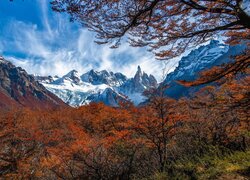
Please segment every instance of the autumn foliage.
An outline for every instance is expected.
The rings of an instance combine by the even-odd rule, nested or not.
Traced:
[[[112,48],[117,48],[125,37],[132,46],[146,46],[155,54],[158,59],[168,59],[179,56],[188,49],[208,41],[217,36],[223,36],[230,45],[243,44],[246,48],[239,55],[235,56],[225,64],[202,72],[200,78],[192,82],[179,81],[179,83],[189,86],[211,83],[202,89],[191,98],[184,98],[176,100],[165,97],[159,89],[146,92],[148,100],[144,105],[136,107],[129,103],[123,102],[116,108],[94,103],[77,108],[69,108],[38,110],[24,109],[0,110],[0,178],[5,179],[125,179],[197,179],[200,174],[210,173],[215,161],[207,161],[208,157],[214,160],[221,159],[225,156],[238,152],[249,154],[250,132],[249,110],[250,106],[249,72],[250,58],[250,16],[245,10],[242,0],[119,0],[55,0],[51,2],[53,10],[70,14],[72,20],[76,20],[84,26],[97,33],[97,40],[98,44],[111,43]],[[238,169],[242,173],[249,173],[250,165],[247,161],[245,169]],[[231,164],[224,170],[234,169]],[[158,174],[164,174],[164,178],[159,177]],[[242,164],[245,159],[241,158]]]
[[[120,44],[121,38],[128,34],[130,44],[134,46],[149,46],[152,50],[156,50],[156,54],[158,58],[171,58],[179,55],[185,51],[188,47],[200,44],[207,41],[212,37],[219,35],[227,36],[230,43],[239,43],[243,40],[249,40],[250,17],[246,10],[248,4],[241,0],[178,0],[140,0],[136,1],[132,0],[104,0],[100,1],[92,0],[87,1],[83,0],[54,0],[51,2],[53,10],[61,12],[66,12],[70,14],[72,19],[81,23],[98,34],[97,39],[102,43],[114,42],[115,46]]]
[[[71,108],[52,110],[36,110],[23,109],[8,111],[2,111],[0,115],[0,176],[9,179],[18,178],[31,179],[35,178],[56,179],[118,179],[147,178],[158,172],[166,172],[170,177],[174,175],[175,170],[174,163],[186,158],[203,157],[213,146],[223,151],[246,151],[249,146],[249,101],[249,77],[241,79],[242,83],[236,80],[219,87],[210,86],[203,89],[192,99],[182,99],[178,101],[154,94],[150,96],[147,105],[140,107],[135,107],[131,104],[124,103],[118,108],[109,107],[102,104],[91,104],[75,109]],[[185,170],[184,174],[191,177],[193,171]],[[179,168],[178,172],[183,172]]]

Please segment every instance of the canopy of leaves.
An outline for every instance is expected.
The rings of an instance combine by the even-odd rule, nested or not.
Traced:
[[[78,21],[92,30],[98,33],[97,38],[99,43],[115,42],[115,46],[119,45],[120,39],[127,33],[131,46],[149,46],[151,50],[154,50],[156,55],[159,59],[164,59],[176,57],[185,51],[189,47],[202,43],[217,35],[221,35],[228,36],[230,42],[241,42],[241,40],[249,40],[250,29],[250,17],[244,9],[242,5],[243,0],[154,0],[53,0],[52,5],[54,10],[62,12],[67,12],[71,15],[72,19]]]

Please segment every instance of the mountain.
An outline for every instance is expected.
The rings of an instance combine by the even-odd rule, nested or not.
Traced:
[[[185,87],[175,82],[179,80],[185,80],[190,81],[196,79],[201,71],[209,69],[209,68],[229,62],[231,60],[231,56],[239,54],[245,49],[244,45],[229,46],[221,43],[215,40],[211,40],[209,44],[201,46],[197,49],[193,50],[186,56],[181,59],[177,68],[173,72],[169,73],[164,81],[161,85],[169,85],[169,88],[164,91],[165,95],[174,98],[179,98],[183,96],[188,96],[200,89],[200,88],[204,86],[196,87]]]
[[[97,71],[92,70],[82,75],[81,78],[83,82],[87,82],[92,84],[95,85],[106,84],[110,86],[119,86],[123,84],[127,79],[127,77],[121,73],[117,73],[109,72],[105,70],[99,72]]]
[[[140,103],[146,99],[142,94],[146,89],[157,86],[157,82],[153,75],[147,75],[144,71],[143,73],[139,65],[137,71],[133,78],[128,78],[121,73],[117,73],[109,72],[105,70],[99,71],[91,70],[81,75],[75,70],[71,71],[62,77],[61,78],[49,76],[47,78],[39,76],[38,75],[36,79],[40,82],[50,91],[56,95],[60,98],[66,103],[74,107],[80,106],[92,102],[102,102],[107,105],[114,106],[118,106],[120,101],[126,101],[131,100],[136,105]]]
[[[100,71],[91,70],[83,74],[79,74],[76,70],[73,70],[61,77],[55,76],[32,76],[27,74],[26,71],[19,67],[15,67],[14,65],[0,57],[0,99],[1,97],[0,107],[7,106],[15,106],[42,107],[53,107],[61,105],[65,106],[64,102],[74,107],[80,106],[92,102],[101,102],[111,106],[118,106],[119,102],[131,100],[136,106],[147,99],[143,96],[143,92],[148,89],[158,87],[158,84],[153,75],[149,75],[144,73],[139,65],[133,78],[128,78],[121,73],[115,73],[104,70]],[[193,50],[186,56],[180,59],[178,66],[174,71],[167,75],[166,79],[159,85],[159,88],[168,84],[168,89],[164,90],[164,95],[177,99],[183,96],[188,96],[201,88],[202,87],[185,87],[177,83],[178,80],[186,80],[188,81],[196,79],[201,71],[208,69],[214,66],[229,62],[231,56],[236,55],[243,51],[245,47],[244,45],[230,46],[223,44],[218,41],[212,40],[209,44],[201,46],[198,48]]]
[[[141,94],[147,89],[157,87],[157,81],[152,74],[148,76],[144,71],[143,73],[140,67],[141,66],[138,66],[137,71],[134,77],[128,80],[123,84],[119,87],[119,91],[129,97],[130,100],[131,98],[136,105],[144,101],[145,99],[145,97]]]
[[[60,77],[56,76],[44,76],[34,75],[36,80],[43,83],[50,83],[58,79]]]
[[[62,106],[68,106],[64,102],[46,89],[43,85],[39,83],[35,80],[34,76],[27,74],[27,72],[21,68],[15,66],[11,63],[7,61],[2,57],[0,57],[0,100],[1,98],[0,105],[1,108],[21,107],[42,108],[52,108]]]
[[[118,103],[124,101],[128,101],[127,97],[126,96],[121,94],[115,90],[109,87],[107,88],[102,92],[97,94],[90,94],[87,98],[87,102],[102,102],[109,106],[118,106]]]

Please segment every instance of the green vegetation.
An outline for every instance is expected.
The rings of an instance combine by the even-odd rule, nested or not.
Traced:
[[[238,179],[243,180],[248,178],[250,174],[250,148],[248,150],[244,152],[242,151],[232,152],[228,154],[223,156],[224,155],[217,156],[214,154],[208,154],[200,158],[196,157],[197,158],[191,158],[183,159],[178,161],[172,165],[172,172],[168,170],[170,172],[169,174],[165,173],[157,173],[147,180],[160,180],[171,179],[175,180],[182,179],[202,179],[200,180],[209,179]]]

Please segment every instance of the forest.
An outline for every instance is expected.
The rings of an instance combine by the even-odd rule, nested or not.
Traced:
[[[97,33],[96,40],[98,44],[110,43],[111,48],[116,48],[126,39],[133,47],[146,47],[160,60],[167,60],[179,56],[188,49],[199,45],[212,39],[216,36],[223,37],[226,43],[231,45],[246,44],[246,50],[226,63],[212,68],[201,73],[195,81],[178,81],[178,83],[187,86],[194,86],[205,85],[200,90],[191,96],[174,99],[164,96],[164,90],[169,86],[161,86],[155,89],[150,89],[144,93],[148,100],[143,105],[135,106],[129,102],[120,102],[119,108],[107,106],[102,103],[92,103],[77,108],[67,107],[45,109],[17,108],[0,110],[0,177],[4,179],[98,179],[102,180],[157,179],[161,180],[168,179],[250,179],[250,123],[249,119],[250,99],[250,79],[249,75],[250,53],[250,15],[244,10],[242,0],[127,0],[98,0],[54,0],[50,3],[55,12],[69,14],[72,20]]]
[[[207,86],[199,92],[191,99],[183,98],[177,101],[165,97],[153,92],[147,93],[149,100],[146,106],[136,107],[129,103],[121,103],[120,107],[116,108],[94,103],[77,108],[50,109],[46,111],[42,110],[20,109],[9,111],[2,111],[0,115],[1,122],[0,131],[1,148],[0,153],[1,176],[5,179],[212,179],[229,175],[229,179],[239,176],[249,177],[249,164],[250,160],[249,141],[249,110],[247,106],[246,96],[249,91],[249,76],[238,81],[233,80],[229,83],[225,83],[221,87]]]

